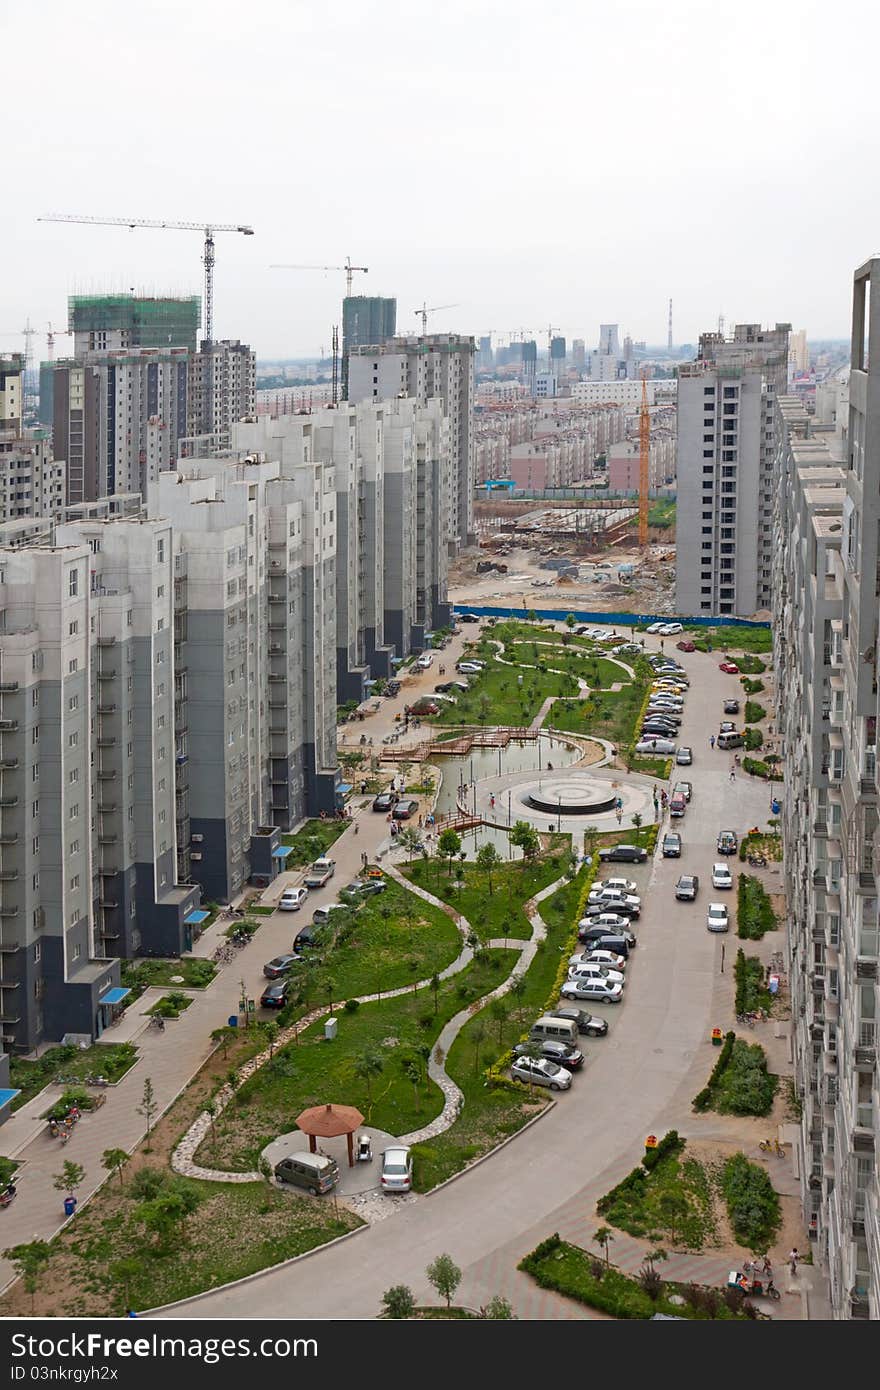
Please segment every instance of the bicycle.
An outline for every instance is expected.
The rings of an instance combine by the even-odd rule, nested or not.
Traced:
[[[158,1031],[165,1031],[165,1020],[161,1015],[156,1014],[151,1016],[149,1024],[149,1028],[154,1028]]]
[[[785,1149],[780,1143],[778,1139],[772,1140],[768,1138],[767,1140],[759,1141],[759,1148],[762,1152],[771,1153],[778,1157],[785,1157]]]
[[[736,1015],[736,1022],[739,1024],[745,1024],[754,1029],[754,1023],[755,1021],[751,1015],[740,1013]]]

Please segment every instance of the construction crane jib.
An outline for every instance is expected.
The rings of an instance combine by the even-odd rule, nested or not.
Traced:
[[[214,237],[217,232],[232,232],[250,236],[254,235],[254,229],[247,225],[168,220],[55,214],[50,214],[36,219],[40,221],[127,227],[132,230],[137,228],[200,231],[204,237],[203,263],[204,267],[204,306],[205,338],[209,344],[213,341],[213,274],[215,259]]]
[[[312,265],[280,263],[270,265],[270,269],[284,269],[328,272],[329,271],[344,271],[346,275],[346,297],[351,297],[352,292],[353,274],[357,272],[368,273],[369,268],[365,266],[358,266],[352,265],[350,257],[346,257],[344,265]]]
[[[434,306],[429,309],[423,301],[423,306],[415,311],[416,316],[421,318],[422,322],[422,336],[427,336],[427,316],[432,313],[444,310],[458,307],[458,304],[449,304],[438,306]]]

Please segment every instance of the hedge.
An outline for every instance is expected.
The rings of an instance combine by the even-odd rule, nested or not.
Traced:
[[[769,897],[759,880],[752,875],[740,873],[737,889],[737,935],[742,939],[760,940],[765,933],[776,929],[778,925]]]
[[[759,1008],[768,1009],[773,1000],[764,986],[764,968],[759,958],[753,956],[747,957],[741,947],[737,952],[735,971],[736,990],[735,999],[735,1010],[738,1015]]]
[[[763,743],[763,738],[759,730],[752,727],[746,726],[743,731],[745,748],[750,751],[754,751],[762,747]]]
[[[723,1169],[721,1183],[727,1205],[730,1222],[737,1240],[745,1247],[756,1253],[766,1253],[781,1223],[781,1215],[779,1198],[765,1169],[747,1160],[744,1154],[738,1152],[726,1162]]]
[[[731,1030],[726,1033],[724,1042],[720,1053],[707,1084],[693,1100],[693,1108],[700,1113],[709,1108],[712,1098],[712,1091],[727,1066],[731,1056],[736,1038],[735,1032]]]
[[[759,694],[763,692],[765,688],[763,682],[759,679],[752,679],[746,676],[742,676],[740,681],[744,691],[747,695]]]
[[[743,770],[751,775],[760,777],[765,779],[780,780],[779,774],[772,771],[770,767],[766,762],[746,756],[742,761]]]
[[[596,1210],[602,1215],[612,1208],[618,1198],[634,1187],[639,1186],[646,1182],[650,1171],[670,1152],[681,1152],[686,1145],[676,1130],[672,1130],[667,1132],[654,1149],[646,1149],[640,1165],[633,1170],[613,1188],[598,1200]]]
[[[745,706],[745,719],[748,724],[756,724],[762,721],[766,717],[767,711],[758,701],[747,700]]]

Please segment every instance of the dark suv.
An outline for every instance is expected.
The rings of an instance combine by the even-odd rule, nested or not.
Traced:
[[[609,1030],[607,1020],[590,1014],[585,1011],[575,1007],[556,1009],[550,1013],[550,1017],[570,1020],[575,1023],[579,1033],[592,1036],[605,1036]]]
[[[289,978],[285,978],[280,981],[267,987],[262,994],[259,1005],[264,1008],[273,1008],[278,1009],[283,1008],[288,1001],[291,985]]]
[[[662,842],[662,857],[681,857],[682,843],[681,836],[677,833],[671,832],[664,835]]]

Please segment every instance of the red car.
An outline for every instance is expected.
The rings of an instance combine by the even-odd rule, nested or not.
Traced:
[[[687,652],[692,652],[696,650],[694,642],[687,640],[681,640],[676,645],[677,649]]]
[[[726,661],[719,664],[719,669],[723,672],[731,674],[739,674],[739,669],[737,665],[732,662]]]

